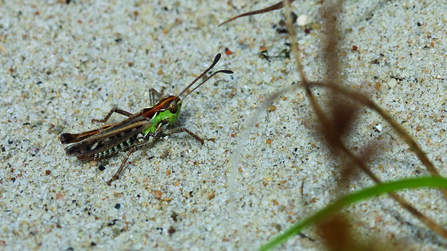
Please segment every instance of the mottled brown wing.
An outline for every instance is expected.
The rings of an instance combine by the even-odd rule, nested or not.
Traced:
[[[70,145],[65,148],[65,151],[68,156],[75,156],[81,159],[89,159],[96,154],[101,153],[105,151],[113,148],[128,140],[134,136],[138,135],[142,130],[148,126],[150,126],[150,122],[146,120],[141,120],[143,121],[138,121],[124,127],[114,130],[107,132],[102,133]]]
[[[107,124],[95,129],[81,133],[77,134],[64,133],[60,135],[60,140],[62,144],[67,144],[79,142],[88,139],[93,136],[97,136],[105,134],[111,132],[116,131],[120,129],[135,123],[138,121],[147,120],[144,118],[140,116],[141,112],[134,114],[126,119],[120,122],[115,123]]]
[[[61,134],[60,136],[60,140],[62,144],[67,144],[79,142],[95,135],[105,131],[106,130],[110,128],[119,124],[119,122],[117,123],[113,123],[101,126],[101,127],[92,130],[77,134],[65,133]]]

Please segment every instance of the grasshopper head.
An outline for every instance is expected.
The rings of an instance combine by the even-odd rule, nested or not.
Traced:
[[[180,114],[181,110],[182,102],[178,97],[174,97],[166,109],[166,111],[169,111],[169,114],[166,114],[167,118],[169,118],[169,124],[174,124]]]
[[[173,99],[170,103],[168,107],[168,109],[172,114],[176,114],[176,113],[180,112],[180,111],[182,104],[182,100],[178,99],[180,98],[177,98]]]

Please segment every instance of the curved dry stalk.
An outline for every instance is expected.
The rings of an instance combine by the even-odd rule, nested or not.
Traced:
[[[350,160],[370,177],[374,182],[378,184],[382,184],[382,181],[375,175],[370,170],[362,160],[346,148],[341,139],[339,134],[335,130],[335,128],[319,106],[311,92],[308,95],[311,101],[314,110],[318,118],[321,122],[323,124],[324,130],[331,130],[326,134],[329,134],[332,145],[334,148],[339,150],[345,154]],[[447,231],[429,218],[420,212],[401,197],[395,193],[389,193],[390,196],[404,208],[416,217],[423,223],[432,230],[437,233],[444,238],[447,239]],[[338,85],[332,84],[326,84],[326,87],[332,87]],[[310,90],[309,88],[312,84],[308,82],[306,90]]]
[[[267,106],[273,102],[280,96],[288,92],[295,90],[300,87],[305,87],[306,91],[311,86],[326,87],[342,94],[352,97],[345,93],[353,95],[358,95],[357,98],[352,98],[359,101],[363,99],[369,101],[377,107],[374,103],[365,96],[361,94],[349,91],[337,85],[309,82],[311,83],[307,83],[307,89],[303,83],[288,87],[274,94],[266,100],[262,106],[258,108],[257,115],[262,111],[266,109]],[[444,238],[447,239],[447,231],[413,207],[401,197],[395,193],[390,193],[389,195],[404,208],[417,218],[424,224],[433,231],[437,233]],[[345,147],[345,146],[338,137],[337,147],[354,163],[372,179],[376,184],[382,184],[382,181],[378,177],[374,175],[361,159],[356,156]],[[310,100],[317,116],[322,123],[330,123],[330,120],[326,116],[316,101],[313,95],[310,93]],[[248,138],[249,125],[255,124],[255,121],[249,121],[248,126],[242,135]],[[234,159],[233,165],[231,165],[233,169],[237,169],[236,164],[238,160]],[[237,149],[242,149],[242,145],[240,145]],[[335,127],[327,126],[331,129]],[[255,119],[259,116],[255,116],[253,118]],[[361,99],[356,99],[361,96]],[[369,106],[369,108],[374,109]]]
[[[374,182],[378,184],[382,184],[382,182],[377,176],[373,174],[363,161],[348,150],[335,130],[335,128],[327,117],[324,113],[312,94],[309,87],[313,85],[312,83],[308,83],[306,89],[313,108],[318,118],[321,122],[323,126],[324,130],[331,130],[326,134],[330,135],[330,139],[332,144],[334,148],[341,151],[354,163],[371,178]],[[429,218],[420,212],[401,197],[395,193],[389,193],[390,196],[404,208],[416,217],[423,223],[432,230],[437,233],[444,238],[447,239],[447,231]],[[325,84],[327,88],[337,87],[337,85],[333,84]],[[440,190],[444,192],[444,189]]]
[[[342,87],[338,85],[319,83],[315,82],[311,83],[307,83],[306,79],[303,72],[302,67],[301,60],[298,54],[298,47],[292,46],[292,53],[297,63],[297,69],[303,81],[303,86],[304,84],[307,91],[307,86],[321,86],[329,88],[347,96],[353,99],[358,101],[373,110],[374,110],[388,122],[396,132],[396,133],[400,135],[409,146],[412,151],[414,151],[420,160],[430,173],[432,176],[439,177],[440,175],[436,169],[433,164],[428,158],[421,148],[399,123],[390,116],[382,109],[378,106],[371,100],[365,96],[359,93],[351,91]],[[285,9],[289,34],[289,39],[292,45],[296,44],[297,45],[296,35],[291,19],[291,12],[290,7],[287,3],[287,1],[284,1],[285,5]],[[444,196],[447,200],[447,190],[441,189]],[[306,93],[311,93],[309,89]],[[314,97],[309,97],[312,99]],[[311,101],[311,103],[315,101]]]
[[[305,83],[307,82],[304,72],[301,60],[301,58],[299,55],[299,48],[294,27],[293,26],[292,16],[290,6],[290,2],[285,0],[283,0],[284,5],[285,7],[285,11],[286,23],[289,36],[290,46],[297,65],[297,70],[304,84]]]
[[[255,15],[264,13],[283,8],[283,3],[282,1],[278,3],[268,7],[258,10],[244,13],[227,20],[219,24],[218,27],[235,20],[242,17]],[[295,1],[293,0],[289,0],[289,4]]]
[[[347,89],[337,85],[331,85],[323,83],[315,82],[308,82],[307,85],[310,86],[317,86],[329,88],[339,93],[347,96],[361,103],[367,107],[375,111],[388,122],[398,135],[402,137],[409,146],[412,151],[414,151],[420,160],[430,173],[431,175],[436,177],[440,177],[439,173],[418,144],[414,140],[398,122],[394,119],[384,110],[374,103],[374,102],[364,95]],[[447,192],[445,189],[441,189],[443,194],[447,199]]]
[[[334,148],[338,148],[340,150],[370,177],[375,182],[381,184],[380,179],[373,174],[367,167],[364,162],[353,154],[345,147],[335,129],[315,99],[310,89],[310,86],[324,86],[336,91],[362,103],[368,107],[378,112],[396,131],[407,143],[410,147],[417,155],[422,162],[433,176],[440,176],[439,174],[420,147],[404,129],[401,125],[400,125],[383,110],[372,101],[365,96],[355,92],[349,91],[333,83],[324,84],[322,83],[308,83],[306,80],[299,55],[295,31],[293,28],[290,6],[287,0],[284,0],[285,12],[289,37],[292,49],[292,53],[297,63],[297,69],[303,82],[302,84],[305,88],[313,109],[321,123],[327,135],[329,135],[334,144]],[[447,231],[435,223],[408,203],[401,197],[394,193],[390,193],[391,197],[428,227],[435,232],[447,240]],[[326,51],[332,54],[336,53],[335,48],[337,42],[333,33],[332,38],[326,47]],[[327,20],[326,25],[330,32],[333,32],[335,22],[331,20]],[[328,70],[337,70],[337,62],[327,64]],[[447,190],[441,188],[442,192],[447,199]],[[330,6],[329,10],[335,10],[334,6]],[[329,13],[325,12],[327,19]]]

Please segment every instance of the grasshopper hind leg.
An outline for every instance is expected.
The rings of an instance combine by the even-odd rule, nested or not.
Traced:
[[[107,183],[108,186],[110,186],[112,182],[116,180],[124,168],[126,164],[127,161],[132,153],[136,151],[136,150],[137,149],[134,148],[130,149],[126,157],[122,162],[118,170],[117,171]]]
[[[123,170],[126,165],[129,158],[132,153],[143,148],[152,143],[153,142],[144,142],[129,149],[129,150],[125,159],[124,158],[119,168],[112,177],[107,183],[107,185],[111,186],[111,183],[117,179]],[[155,157],[153,156],[151,157],[148,158],[151,159]]]
[[[147,140],[144,140],[146,141],[129,149],[127,156],[123,160],[119,168],[109,181],[106,184],[110,186],[112,182],[116,180],[119,176],[123,170],[126,165],[129,158],[132,153],[145,147],[148,145],[154,143],[152,142],[147,142]],[[207,138],[203,139],[196,134],[187,129],[183,127],[179,128],[176,128],[168,130],[164,130],[159,133],[162,134],[166,135],[179,133],[184,132],[188,133],[191,136],[202,143],[203,144],[205,140],[213,141],[214,143],[214,139],[211,139]],[[150,159],[154,158],[154,156],[153,155]]]
[[[149,91],[149,99],[150,105],[151,107],[157,104],[159,100],[163,97],[163,93],[164,93],[165,88],[163,85],[160,92],[157,91],[153,88],[152,87]]]
[[[194,138],[199,141],[203,144],[205,140],[213,141],[214,143],[214,139],[209,139],[207,138],[203,139],[196,134],[187,129],[183,127],[179,128],[176,128],[168,130],[163,131],[162,133],[166,135],[178,133],[185,132],[187,133]]]
[[[117,113],[128,117],[132,116],[133,114],[124,110],[117,108],[112,108],[108,114],[102,119],[92,119],[92,123],[96,122],[100,123],[104,123],[107,122],[107,121],[113,113]]]

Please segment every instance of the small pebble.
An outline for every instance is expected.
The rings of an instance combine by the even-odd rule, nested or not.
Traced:
[[[393,78],[394,79],[390,79],[388,82],[388,86],[392,89],[397,85],[397,80]]]
[[[155,198],[160,199],[162,196],[162,192],[159,190],[155,190],[153,193],[155,197]]]
[[[267,107],[267,111],[271,112],[276,110],[276,106],[274,105],[270,105]]]
[[[306,15],[300,15],[297,20],[297,24],[300,26],[304,26],[308,24],[308,20]]]

